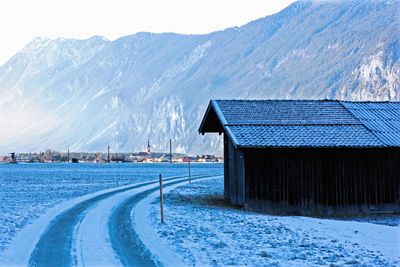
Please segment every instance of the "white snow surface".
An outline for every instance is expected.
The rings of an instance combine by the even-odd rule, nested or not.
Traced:
[[[123,266],[112,248],[110,240],[108,222],[113,210],[126,199],[140,192],[157,187],[158,183],[153,183],[142,187],[115,194],[103,200],[91,207],[82,220],[75,227],[74,232],[71,238],[73,246],[72,257],[74,266]],[[57,216],[83,201],[87,200],[105,193],[114,191],[132,186],[133,185],[129,185],[111,189],[103,190],[67,201],[65,201],[48,210],[31,224],[26,226],[23,230],[18,233],[0,260],[0,266],[25,266],[29,265],[29,259],[37,243],[47,228]]]
[[[88,211],[81,223],[77,225],[73,238],[74,246],[76,249],[77,254],[73,255],[73,258],[77,259],[76,266],[123,266],[112,248],[110,240],[109,227],[108,223],[110,216],[115,208],[125,200],[133,195],[152,188],[158,187],[157,183],[149,185],[114,195],[106,199],[101,201]],[[139,211],[136,217],[141,217],[141,212]],[[135,213],[139,209],[135,208]],[[163,248],[166,252],[168,248]],[[147,225],[141,225],[145,227]]]
[[[171,247],[165,242],[160,242],[160,238],[155,231],[159,228],[154,227],[153,220],[152,211],[157,210],[152,204],[156,198],[158,204],[160,199],[159,197],[160,195],[159,190],[149,195],[144,199],[138,203],[132,211],[131,215],[134,222],[135,228],[140,238],[144,244],[150,251],[154,258],[164,266],[185,266],[184,261],[181,255],[171,249]],[[188,181],[184,181],[184,182],[169,186],[163,190],[163,194],[167,193],[173,190],[178,187],[188,184]],[[215,179],[215,177],[210,177],[212,178],[201,179],[202,181],[211,179]],[[169,219],[164,217],[164,221]],[[160,210],[160,207],[157,208]]]
[[[132,195],[134,190],[130,190],[120,194],[118,194],[104,200],[99,203],[87,213],[81,223],[76,226],[73,236],[73,245],[76,249],[73,257],[78,261],[74,262],[76,266],[122,266],[112,249],[108,228],[108,219],[110,216],[114,207],[123,199]]]
[[[141,216],[152,222],[152,227],[146,226],[143,231],[147,239],[153,241],[147,243],[153,253],[157,255],[157,247],[168,247],[176,252],[172,255],[181,255],[177,259],[183,259],[183,265],[241,265],[261,266],[266,265],[311,265],[344,264],[394,266],[400,264],[400,224],[392,226],[362,222],[294,216],[276,216],[252,213],[231,207],[223,199],[223,180],[220,178],[196,182],[179,187],[164,195],[164,204],[165,224],[160,223],[159,204],[159,199],[156,194],[152,194],[153,202],[148,199],[141,203]],[[400,223],[398,216],[395,220]],[[156,242],[159,238],[162,243]]]
[[[79,197],[60,203],[49,209],[31,224],[29,224],[20,231],[17,234],[0,259],[0,266],[9,266],[10,264],[18,266],[28,266],[29,258],[36,244],[39,240],[42,234],[53,219],[59,214],[71,208],[81,202],[105,193],[117,190],[117,188],[109,189],[101,190],[97,192]],[[120,189],[131,186],[127,185],[118,188]]]
[[[157,261],[165,266],[244,265],[258,266],[269,265],[342,265],[347,264],[366,265],[395,266],[400,264],[400,216],[383,217],[379,219],[357,218],[350,220],[327,219],[293,216],[277,216],[247,212],[237,207],[233,207],[223,200],[223,177],[219,176],[189,183],[185,181],[164,188],[164,209],[165,223],[160,223],[159,191],[155,191],[139,202],[132,211],[131,215],[136,231],[144,244]],[[78,223],[72,236],[76,266],[117,266],[122,265],[111,247],[108,225],[108,220],[113,210],[123,201],[134,194],[158,186],[154,184],[110,196],[98,202],[87,211],[83,220]],[[83,201],[104,193],[127,187],[127,186],[100,191],[62,202],[49,209],[32,223],[20,230],[0,259],[0,266],[19,265],[27,266],[30,255],[41,235],[57,215]],[[383,222],[394,226],[378,224]]]

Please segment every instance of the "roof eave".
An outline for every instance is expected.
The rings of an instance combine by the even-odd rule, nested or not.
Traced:
[[[216,111],[217,116],[220,120],[221,124],[224,126],[228,124],[228,123],[224,115],[217,102],[217,100],[211,100],[210,103],[214,109],[215,113]]]
[[[228,123],[224,115],[217,102],[217,100],[212,100],[210,101],[218,117],[225,132],[228,136],[232,142],[235,148],[237,148],[239,144],[238,140],[237,139],[234,134],[229,127]]]

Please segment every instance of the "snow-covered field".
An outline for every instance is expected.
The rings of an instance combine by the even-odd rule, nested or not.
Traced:
[[[158,174],[161,173],[166,177],[187,175],[187,166],[183,164],[72,164],[0,164],[0,258],[16,234],[49,209],[68,200],[101,190],[158,179]],[[192,164],[192,174],[222,172],[222,164]]]
[[[400,216],[364,218],[354,218],[350,220],[319,219],[315,218],[291,216],[276,216],[245,212],[239,208],[235,209],[228,205],[223,199],[223,178],[209,180],[196,182],[179,187],[165,194],[164,199],[165,224],[160,224],[159,205],[159,199],[154,196],[149,208],[148,217],[152,221],[154,238],[159,238],[165,246],[176,252],[176,256],[182,258],[185,265],[251,265],[255,266],[270,265],[341,265],[345,264],[390,266],[400,265]],[[392,226],[383,224],[397,225]]]
[[[43,252],[48,243],[45,229],[58,229],[61,238],[66,233],[73,241],[70,249],[65,252],[61,241],[56,247],[67,259],[69,251],[78,265],[93,262],[119,265],[130,259],[116,247],[125,245],[125,241],[129,242],[128,250],[140,243],[137,248],[144,248],[149,260],[162,265],[253,265],[342,265],[347,264],[389,266],[400,265],[400,215],[357,218],[325,219],[294,216],[277,216],[247,212],[231,205],[223,200],[222,164],[193,164],[192,174],[207,174],[189,185],[185,178],[166,181],[164,195],[165,224],[160,223],[157,183],[134,187],[130,185],[156,180],[160,172],[166,177],[182,177],[188,174],[185,164],[76,164],[26,164],[10,165],[0,164],[0,261],[15,263],[42,259],[39,254],[30,253],[35,246],[35,252]],[[134,244],[124,238],[131,233],[132,228],[141,242]],[[68,222],[69,230],[59,231],[64,219],[68,221],[72,215],[75,219]],[[114,227],[120,219],[129,228]],[[104,195],[107,191],[116,193]],[[17,260],[11,255],[19,255]],[[120,190],[126,187],[129,191]]]

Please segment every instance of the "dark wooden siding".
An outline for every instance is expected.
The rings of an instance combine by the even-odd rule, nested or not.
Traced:
[[[225,153],[227,153],[228,157],[225,157],[225,178],[224,182],[225,190],[225,197],[227,200],[228,196],[231,203],[237,205],[244,205],[245,201],[245,167],[244,156],[242,151],[235,148],[231,141],[226,137],[225,149]]]
[[[364,213],[379,211],[400,211],[400,150],[392,148],[366,149],[327,148],[319,149],[315,148],[281,149],[244,149],[245,193],[245,207],[251,210],[295,214],[324,215]],[[236,149],[229,150],[229,172],[231,176],[230,182],[235,182],[235,186],[230,185],[230,196],[234,198],[233,203],[239,204],[237,183],[241,181],[240,175],[232,177],[233,173],[237,172],[231,165],[240,166],[234,159],[238,154]]]

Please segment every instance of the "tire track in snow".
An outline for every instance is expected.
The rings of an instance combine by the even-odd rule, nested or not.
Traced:
[[[120,189],[99,195],[81,202],[69,209],[56,216],[50,223],[46,230],[44,231],[30,256],[28,266],[70,266],[76,264],[77,260],[72,255],[80,254],[73,245],[73,238],[75,229],[77,228],[84,218],[88,211],[101,201],[105,200],[111,196],[154,184],[156,188],[149,191],[153,191],[157,190],[157,181],[153,181],[131,186]],[[184,176],[174,177],[165,179],[165,181],[170,181],[177,180],[181,183]],[[141,193],[136,194],[143,197],[147,194]],[[113,244],[113,247],[118,245]]]
[[[140,239],[133,225],[133,222],[131,218],[131,212],[137,203],[155,191],[159,190],[158,185],[155,188],[149,189],[135,195],[129,198],[116,208],[110,217],[109,225],[110,239],[113,248],[124,266],[155,266],[162,265],[154,259],[149,251]],[[183,180],[178,180],[163,184],[166,187],[183,182]],[[191,179],[193,180],[210,177],[208,176],[203,176],[196,178]]]
[[[70,266],[72,263],[71,253],[73,232],[76,225],[80,223],[88,209],[96,203],[113,195],[143,186],[144,185],[139,185],[103,194],[88,200],[82,202],[70,209],[62,213],[55,218],[47,228],[45,232],[41,237],[30,257],[29,262],[29,266]]]

